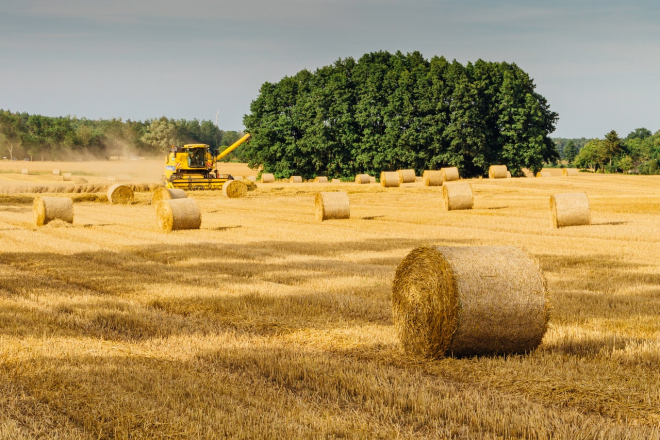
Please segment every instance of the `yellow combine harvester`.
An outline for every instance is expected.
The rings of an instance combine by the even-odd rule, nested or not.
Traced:
[[[223,184],[228,180],[234,180],[230,174],[220,174],[217,168],[218,161],[250,139],[251,135],[247,134],[216,156],[211,155],[209,145],[203,144],[187,144],[182,147],[172,147],[172,152],[166,157],[165,179],[167,187],[192,190],[222,189]]]

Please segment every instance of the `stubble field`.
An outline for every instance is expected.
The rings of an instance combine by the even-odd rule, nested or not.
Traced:
[[[34,227],[31,206],[21,199],[0,205],[0,438],[300,438],[660,438],[660,177],[584,175],[571,177],[472,180],[475,210],[444,212],[440,189],[411,184],[389,190],[376,185],[279,183],[262,185],[243,199],[225,199],[220,192],[191,192],[203,212],[201,230],[160,233],[148,193],[137,193],[137,202],[127,207],[88,202],[76,203],[74,225]],[[429,244],[457,246],[519,245],[538,258],[548,280],[552,304],[551,324],[540,348],[529,355],[431,360],[408,359],[400,350],[391,317],[391,282],[397,265],[412,248]],[[550,229],[547,198],[554,192],[587,191],[592,207],[592,226]],[[351,201],[351,220],[315,221],[314,196],[318,190],[347,190]],[[0,181],[15,175],[1,167]]]

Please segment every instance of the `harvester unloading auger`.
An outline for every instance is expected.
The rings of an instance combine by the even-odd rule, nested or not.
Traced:
[[[187,144],[182,147],[173,147],[171,153],[166,157],[165,178],[167,187],[191,190],[197,190],[222,189],[224,183],[234,178],[228,174],[220,174],[217,168],[218,161],[246,142],[250,140],[251,134],[246,134],[237,141],[216,156],[211,154],[209,145],[203,144]]]

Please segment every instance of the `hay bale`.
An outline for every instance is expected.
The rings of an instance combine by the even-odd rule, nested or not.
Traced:
[[[256,176],[247,176],[247,180],[252,182],[256,182]]]
[[[61,175],[61,170],[57,169],[53,169],[52,173],[54,174],[52,175]]]
[[[538,172],[536,176],[537,178],[540,177],[552,177],[552,174],[548,171],[540,171],[542,172]]]
[[[509,171],[507,171],[507,178],[512,178],[511,172]]]
[[[443,187],[443,196],[445,204],[445,208],[447,211],[456,210],[464,210],[473,208],[473,195],[471,185],[467,183],[454,183],[452,184],[445,184]]]
[[[289,180],[290,183],[302,183],[303,181],[302,177],[300,176],[291,176]]]
[[[567,226],[589,225],[591,220],[590,215],[590,207],[588,198],[585,193],[564,193],[562,194],[553,194],[550,198],[550,210],[552,227],[557,228]]]
[[[223,184],[222,191],[225,196],[232,199],[244,197],[248,191],[247,185],[242,181],[232,180],[228,180]]]
[[[367,174],[357,174],[355,178],[355,183],[358,184],[367,184],[371,183],[371,176],[370,176]]]
[[[444,182],[459,180],[460,179],[460,175],[457,167],[449,167],[445,168],[441,168],[441,172],[443,173],[443,178]]]
[[[261,177],[261,183],[271,183],[275,182],[275,179],[274,174],[270,173],[263,173]]]
[[[374,176],[370,176],[370,182],[371,184],[376,183],[376,177]]]
[[[243,181],[244,179],[244,177],[242,176],[232,176],[234,180],[239,181]]]
[[[579,175],[579,170],[577,169],[571,169],[565,168],[563,169],[562,170],[562,176],[564,177],[575,176]]]
[[[70,173],[63,173],[62,175],[63,181],[71,181],[72,179],[72,174]]]
[[[382,171],[380,177],[380,182],[382,187],[400,187],[399,174],[396,172],[386,172]]]
[[[508,246],[478,247],[421,247],[412,251],[399,265],[394,278],[392,303],[394,324],[404,349],[408,354],[432,358],[447,356],[463,356],[526,353],[538,347],[547,329],[549,306],[546,280],[537,262],[522,250]]]
[[[416,180],[415,170],[411,169],[407,169],[405,170],[399,170],[397,171],[400,184],[401,183],[414,183]]]
[[[122,184],[114,184],[108,188],[107,193],[108,201],[112,204],[131,204],[134,200],[134,192],[131,186],[126,185]]]
[[[314,183],[328,183],[328,178],[325,176],[318,176],[314,178]]]
[[[25,175],[29,175],[29,170],[27,169],[22,169],[21,172],[21,174]]]
[[[152,198],[151,203],[155,206],[159,201],[164,200],[187,198],[185,191],[181,189],[172,189],[163,187],[159,187],[154,190],[152,194]]]
[[[442,171],[425,170],[422,177],[424,186],[442,186],[444,182],[444,179]]]
[[[33,206],[33,212],[36,225],[41,226],[45,225],[52,221],[57,220],[63,221],[69,223],[73,223],[73,218],[74,214],[73,209],[73,201],[67,197],[38,197],[34,199]]]
[[[199,229],[201,225],[201,213],[196,203],[193,199],[185,198],[179,199],[163,200],[159,201],[156,207],[157,216],[159,225],[162,230],[167,232],[176,230],[193,229]]]
[[[490,179],[494,179],[507,178],[507,172],[508,174],[507,166],[505,165],[491,165],[489,168],[489,177]]]
[[[322,221],[330,219],[346,219],[350,218],[350,207],[348,195],[346,192],[318,192],[315,198],[316,216],[317,220]]]

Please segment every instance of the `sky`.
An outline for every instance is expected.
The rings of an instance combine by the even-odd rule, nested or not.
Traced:
[[[51,116],[74,115],[91,119],[116,117],[135,120],[161,117],[215,120],[217,110],[220,129],[241,129],[243,117],[264,82],[275,82],[302,69],[314,70],[342,58],[381,50],[409,52],[418,50],[428,59],[436,55],[465,63],[478,60],[514,62],[527,72],[560,119],[553,137],[602,137],[613,128],[623,136],[638,127],[660,130],[660,3],[649,0],[618,1],[604,0],[541,1],[531,0],[238,0],[0,0],[0,108]]]

